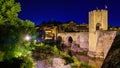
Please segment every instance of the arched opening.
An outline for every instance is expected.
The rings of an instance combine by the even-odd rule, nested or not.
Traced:
[[[71,36],[68,38],[68,42],[71,43],[73,42],[73,40]]]
[[[98,23],[96,25],[96,30],[100,30],[101,25],[102,24]]]

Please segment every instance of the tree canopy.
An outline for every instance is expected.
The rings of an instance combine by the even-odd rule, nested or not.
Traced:
[[[34,23],[29,20],[21,20],[18,16],[18,14],[21,10],[20,3],[17,3],[13,0],[0,0],[0,61],[9,60],[12,58],[18,58],[22,56],[25,56],[23,57],[30,55],[31,53],[32,48],[34,44],[31,39],[30,43],[24,40],[25,35],[30,35],[32,37],[34,35],[35,35]]]

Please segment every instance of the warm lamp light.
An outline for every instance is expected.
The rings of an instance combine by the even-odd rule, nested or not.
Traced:
[[[30,41],[31,39],[32,38],[28,35],[26,35],[25,38],[26,41]]]

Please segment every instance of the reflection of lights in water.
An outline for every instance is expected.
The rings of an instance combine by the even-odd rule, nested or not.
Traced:
[[[25,38],[26,41],[30,41],[31,39],[32,38],[28,35],[26,35]]]

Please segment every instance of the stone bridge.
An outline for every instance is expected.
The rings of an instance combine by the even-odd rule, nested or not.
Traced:
[[[73,32],[69,33],[58,33],[57,36],[61,36],[64,43],[65,44],[67,45],[68,44],[68,40],[71,36],[73,40],[73,43],[78,44],[79,44],[81,48],[87,48],[88,50],[88,44],[89,46],[88,40],[89,36],[88,38],[89,35],[88,32],[80,32],[74,33],[76,32]]]
[[[116,31],[101,31],[103,30],[99,31],[99,30],[95,32],[95,36],[96,40],[95,44],[96,46],[95,47],[91,46],[89,46],[89,32],[80,32],[74,33],[76,32],[66,33],[58,33],[57,36],[61,36],[62,38],[62,42],[63,40],[64,44],[69,45],[68,42],[68,40],[71,36],[73,40],[73,43],[78,44],[79,44],[80,48],[84,49],[88,49],[89,51],[88,55],[92,57],[94,57],[105,58],[112,44],[112,42],[113,42],[116,35]],[[91,50],[94,48],[95,50],[93,55],[91,52]],[[93,40],[92,37],[91,40]]]

